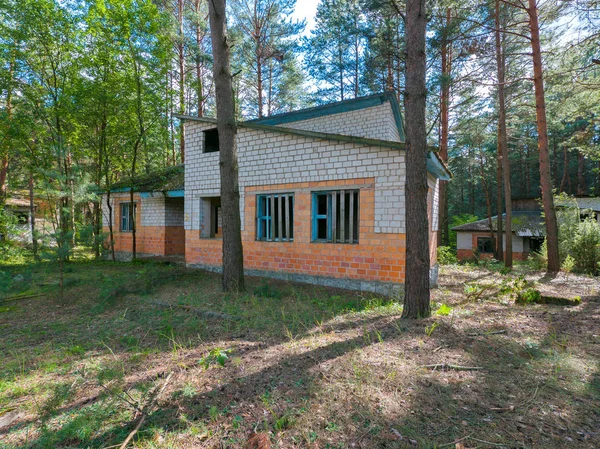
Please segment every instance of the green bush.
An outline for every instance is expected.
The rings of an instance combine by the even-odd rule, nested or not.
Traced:
[[[456,253],[451,247],[447,246],[441,246],[437,248],[437,260],[440,265],[449,265],[458,263]]]
[[[596,274],[598,270],[598,263],[600,260],[600,226],[596,220],[589,218],[579,223],[573,239],[571,251],[575,262],[575,270],[579,272],[583,272],[591,274]]]
[[[515,300],[516,304],[522,304],[539,303],[542,297],[540,292],[536,289],[532,288],[528,288],[518,294]]]

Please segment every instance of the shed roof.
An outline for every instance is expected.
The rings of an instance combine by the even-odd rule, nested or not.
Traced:
[[[180,164],[167,167],[139,175],[133,178],[133,182],[129,177],[111,185],[111,192],[129,191],[132,185],[135,192],[163,192],[184,190],[184,165]]]
[[[515,234],[519,236],[530,237],[543,237],[545,234],[545,229],[541,211],[512,211],[512,229]],[[458,232],[489,232],[497,230],[497,216],[491,217],[492,225],[491,230],[488,218],[456,226],[451,229]],[[503,213],[502,218],[503,229],[505,229],[506,215]]]

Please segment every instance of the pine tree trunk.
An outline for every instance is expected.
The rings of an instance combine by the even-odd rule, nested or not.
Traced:
[[[543,76],[541,47],[539,33],[538,13],[535,0],[528,0],[529,6],[528,12],[529,16],[529,25],[531,33],[531,42],[533,57],[534,81],[538,138],[539,164],[543,206],[545,217],[547,250],[548,254],[548,272],[559,272],[560,266],[558,243],[558,228],[552,188],[552,182],[550,172],[547,125]]]
[[[222,282],[224,291],[244,291],[243,252],[241,230],[236,137],[237,130],[230,64],[230,48],[226,25],[226,19],[225,0],[210,0],[209,5],[209,15],[214,63],[213,70],[216,98],[220,156],[221,194],[223,237],[223,273]]]
[[[498,102],[499,108],[498,131],[498,149],[501,160],[504,192],[504,198],[506,218],[505,219],[505,236],[506,236],[504,257],[505,267],[511,268],[513,264],[512,245],[512,191],[511,186],[510,163],[508,155],[506,116],[505,83],[505,69],[506,65],[505,61],[504,50],[500,28],[501,24],[500,15],[500,0],[496,0],[495,5],[495,22],[496,30],[495,34],[498,87]],[[501,212],[501,205],[499,209]],[[500,211],[499,216],[500,221]]]
[[[7,195],[6,184],[9,162],[9,143],[5,146],[0,147],[0,205],[4,204]],[[7,122],[11,127],[12,117],[12,90],[14,67],[14,59],[11,59],[9,67],[9,74],[7,86],[6,105]],[[10,139],[6,139],[7,142],[10,142]]]
[[[34,191],[34,184],[33,173],[34,172],[30,171],[29,176],[29,180],[28,184],[29,190],[29,200],[30,226],[32,242],[32,251],[34,258],[36,261],[39,259],[38,254],[38,242],[35,227],[35,214]]]
[[[448,42],[447,34],[451,19],[451,9],[447,7],[446,14],[446,28],[443,36],[441,52],[441,59],[442,77],[440,105],[440,149],[439,153],[441,158],[444,162],[448,161],[449,118],[450,85],[452,50],[451,43]],[[448,224],[447,181],[439,180],[439,201],[437,242],[437,246],[449,245],[448,237],[449,235]]]
[[[186,111],[185,104],[185,59],[184,36],[184,0],[178,0],[178,9],[179,31],[178,53],[179,73],[179,113],[184,115]],[[179,137],[180,143],[181,164],[185,162],[185,129],[183,120],[180,120],[180,133]]]
[[[587,189],[585,181],[585,161],[584,154],[580,151],[578,151],[578,178],[577,195],[585,195]]]
[[[196,44],[197,48],[196,63],[196,71],[197,83],[196,87],[197,91],[197,116],[202,117],[204,113],[204,89],[202,73],[202,64],[200,56],[202,45],[203,36],[201,32],[200,21],[199,22],[200,12],[200,0],[195,0],[195,5],[196,19],[198,22],[196,25]]]
[[[426,127],[426,61],[425,44],[427,21],[425,0],[406,0],[406,92],[405,99],[406,121],[406,236],[406,270],[404,307],[402,316],[406,318],[421,318],[430,316],[430,290],[429,283],[430,259],[428,243],[429,239],[427,204],[428,187],[426,162],[427,158]]]

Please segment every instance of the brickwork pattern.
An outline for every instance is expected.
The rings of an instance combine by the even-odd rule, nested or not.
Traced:
[[[381,105],[365,109],[358,110],[329,115],[296,122],[286,123],[279,126],[290,128],[326,133],[346,135],[399,142],[400,138],[390,103],[386,102]]]
[[[362,178],[375,178],[374,233],[405,233],[404,209],[405,158],[402,151],[351,143],[336,142],[244,128],[238,128],[238,144],[241,226],[245,226],[244,212],[245,190],[249,186],[270,184],[335,181]],[[203,131],[215,126],[198,122],[188,122],[185,185],[186,194],[185,215],[185,230],[196,230],[200,229],[200,198],[218,196],[220,179],[218,160],[218,153],[202,153]]]
[[[244,264],[246,269],[264,271],[274,271],[340,278],[368,280],[399,284],[404,283],[405,257],[405,235],[400,233],[383,234],[375,232],[374,221],[376,191],[374,178],[355,178],[357,179],[303,182],[299,183],[266,184],[246,187],[245,215],[244,231],[242,235],[244,248]],[[311,212],[312,192],[316,190],[331,189],[355,189],[360,189],[359,206],[359,244],[311,243]],[[256,195],[271,192],[293,192],[295,200],[294,211],[294,242],[265,242],[256,240]],[[222,239],[201,239],[198,230],[186,230],[186,263],[217,267],[222,264]]]

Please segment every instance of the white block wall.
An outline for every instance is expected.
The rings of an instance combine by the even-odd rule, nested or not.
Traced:
[[[141,211],[141,226],[154,226],[159,227],[165,225],[165,197],[160,194],[160,196],[146,198],[142,198]],[[136,206],[140,208],[140,205]]]
[[[457,234],[457,249],[462,249],[469,250],[473,249],[472,246],[472,233],[470,232],[462,232],[458,231]]]
[[[281,124],[280,126],[289,128],[336,134],[348,135],[360,137],[400,142],[399,132],[393,114],[391,105],[388,101],[378,106],[336,114],[329,115],[306,120]]]
[[[366,178],[375,178],[375,233],[405,233],[405,200],[404,196],[405,170],[405,158],[402,150],[331,141],[240,127],[238,131],[238,148],[240,203],[243,224],[245,186]],[[200,199],[204,197],[219,196],[219,152],[203,153],[203,130],[214,128],[213,124],[189,121],[186,125],[185,218],[185,229],[197,231],[200,227]]]

